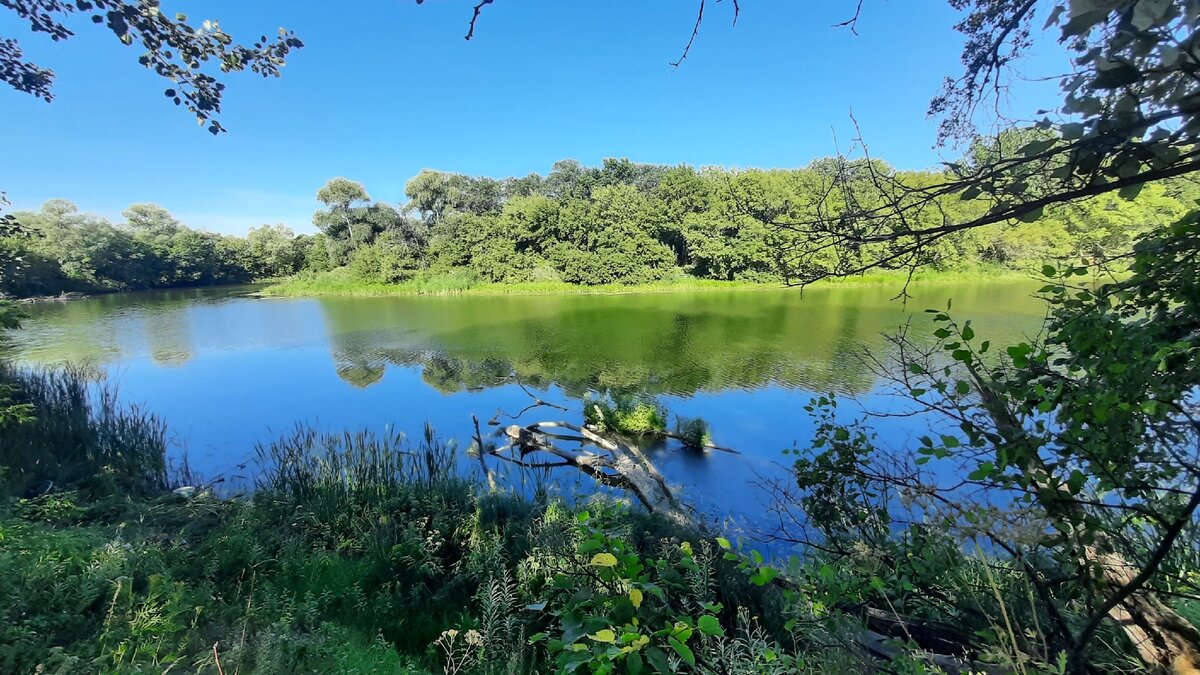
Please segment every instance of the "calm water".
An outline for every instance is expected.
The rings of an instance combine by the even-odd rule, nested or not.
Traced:
[[[143,404],[171,424],[175,454],[186,454],[192,467],[207,476],[245,477],[255,442],[271,440],[301,421],[329,429],[402,429],[416,437],[425,421],[466,448],[472,413],[486,421],[499,410],[517,412],[530,400],[507,376],[513,371],[543,398],[575,409],[586,392],[636,391],[657,394],[673,414],[706,418],[717,443],[738,448],[742,455],[692,453],[670,444],[652,450],[661,471],[693,502],[712,514],[753,514],[757,507],[748,486],[758,476],[778,475],[781,449],[806,442],[813,428],[803,409],[814,393],[833,393],[853,401],[846,413],[895,405],[856,356],[860,349],[886,350],[881,334],[895,330],[914,312],[914,335],[930,332],[921,310],[953,299],[956,316],[973,319],[978,333],[999,346],[1035,331],[1045,310],[1030,294],[1035,287],[1024,283],[920,285],[906,308],[891,299],[897,288],[838,288],[604,296],[258,299],[230,289],[132,294],[34,306],[24,330],[14,335],[16,357],[27,364],[90,363],[102,369],[120,388],[124,401]],[[895,443],[922,431],[912,420],[889,420],[876,426]],[[526,422],[579,417],[544,409],[521,418]]]

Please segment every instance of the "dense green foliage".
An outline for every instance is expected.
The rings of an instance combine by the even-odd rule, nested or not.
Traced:
[[[312,237],[296,236],[285,226],[252,228],[244,239],[189,229],[160,207],[146,204],[130,206],[124,213],[127,222],[115,225],[104,219],[80,213],[74,205],[61,199],[45,203],[40,211],[14,213],[22,232],[0,239],[0,293],[20,297],[76,292],[100,292],[237,283],[292,274],[301,268]]]
[[[661,435],[666,431],[667,417],[665,407],[651,396],[631,394],[616,394],[611,403],[607,400],[596,400],[586,396],[583,403],[585,421],[590,425],[602,431],[609,431],[629,436]]]
[[[318,212],[313,220],[322,228],[325,254],[310,267],[316,270],[346,265],[354,279],[365,283],[390,284],[407,280],[450,277],[472,283],[644,284],[666,279],[688,278],[776,283],[811,276],[815,267],[836,265],[833,252],[803,256],[803,267],[796,267],[797,251],[815,245],[804,232],[787,226],[845,206],[830,203],[829,187],[846,173],[859,175],[853,198],[856,208],[882,197],[868,180],[867,163],[825,158],[798,170],[732,170],[637,164],[626,160],[606,160],[601,167],[589,168],[569,159],[555,164],[549,174],[496,180],[426,170],[406,183],[408,217],[384,204],[370,203],[362,187],[339,178],[327,184],[329,210]],[[1180,179],[1149,185],[1132,202],[1110,194],[1046,210],[1038,218],[1013,226],[1001,225],[944,238],[926,253],[940,270],[996,266],[1024,270],[1051,258],[1113,258],[1127,253],[1138,234],[1181,218],[1200,192],[1193,181]],[[948,193],[924,213],[927,220],[964,218],[987,209],[985,201]],[[944,180],[946,173],[895,170],[875,161],[869,167],[914,188]],[[882,254],[885,244],[861,250],[863,260]],[[340,277],[329,277],[327,284],[340,284]]]
[[[632,285],[701,280],[777,283],[807,277],[840,263],[816,250],[798,258],[795,253],[813,245],[805,233],[786,227],[831,207],[827,193],[834,177],[864,169],[864,164],[828,158],[797,170],[730,170],[636,164],[626,160],[606,160],[602,167],[588,168],[569,160],[556,163],[550,174],[500,180],[424,171],[406,184],[409,201],[403,208],[372,201],[363,186],[342,178],[332,179],[316,195],[326,207],[313,215],[318,234],[297,236],[285,226],[253,227],[245,238],[190,230],[159,206],[131,205],[120,225],[80,213],[69,201],[48,201],[40,211],[15,213],[21,231],[0,238],[0,293],[21,297],[71,292],[97,292],[235,283],[300,274],[300,286],[317,290],[347,285],[356,289],[405,283],[418,290],[463,289],[483,284]],[[1147,185],[1130,201],[1112,193],[1048,209],[1030,222],[968,231],[942,239],[928,251],[934,269],[1030,269],[1049,259],[1112,259],[1128,254],[1137,235],[1178,220],[1200,195],[1192,179],[1175,179]],[[947,194],[928,218],[966,217],[986,207],[983,201]],[[930,172],[896,172],[877,162],[870,166],[912,186],[936,183],[942,175]],[[856,199],[859,204],[873,197],[864,172]],[[863,260],[882,254],[865,245]]]

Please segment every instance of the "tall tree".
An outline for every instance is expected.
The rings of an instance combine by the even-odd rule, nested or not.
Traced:
[[[360,232],[365,226],[361,221],[361,214],[355,212],[355,206],[370,201],[370,197],[363,186],[359,183],[342,177],[338,177],[329,180],[317,193],[317,200],[327,207],[327,211],[318,211],[314,216],[313,223],[327,236],[334,239],[341,238],[343,229],[352,249],[355,242],[355,225],[359,225]]]

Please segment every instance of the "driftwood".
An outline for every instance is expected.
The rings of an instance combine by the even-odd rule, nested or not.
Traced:
[[[1164,603],[1157,596],[1143,588],[1137,576],[1142,571],[1114,553],[1103,552],[1094,545],[1084,548],[1089,561],[1097,565],[1116,602],[1112,602],[1107,614],[1125,633],[1144,662],[1176,675],[1200,675],[1200,631],[1186,619]]]
[[[489,480],[493,480],[491,471],[486,467],[485,458],[492,458],[525,468],[535,469],[565,467],[575,468],[605,486],[623,490],[632,495],[649,511],[670,517],[681,522],[692,522],[692,515],[677,499],[661,473],[637,446],[589,427],[558,421],[544,421],[523,426],[514,424],[505,428],[504,434],[507,444],[490,448],[485,445],[476,426],[476,442],[479,460]]]
[[[680,522],[694,523],[692,513],[678,501],[661,473],[637,445],[616,434],[607,433],[592,424],[577,425],[560,421],[544,421],[526,425],[512,424],[504,429],[503,436],[508,442],[500,447],[484,442],[478,419],[472,416],[475,429],[475,454],[490,486],[496,487],[495,477],[485,459],[492,458],[524,468],[541,469],[564,467],[574,468],[604,485],[629,492],[649,511],[671,517]],[[570,412],[568,408],[542,399],[531,391],[513,371],[505,379],[520,388],[532,402],[514,415],[499,409],[486,424],[500,427],[502,418],[518,420],[532,409],[547,408]],[[702,449],[738,454],[737,450],[705,442]],[[685,441],[681,435],[663,431],[659,436]]]

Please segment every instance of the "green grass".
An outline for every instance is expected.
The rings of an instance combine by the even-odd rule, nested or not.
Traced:
[[[507,284],[478,282],[461,275],[429,275],[394,284],[361,281],[352,276],[345,267],[325,273],[299,275],[274,282],[259,291],[259,295],[277,297],[337,296],[476,295],[550,295],[561,294],[600,295],[743,290],[775,290],[787,287],[781,282],[725,281],[693,278],[684,276],[652,283],[627,285],[618,284],[582,285],[559,282],[538,282]],[[1021,281],[1030,279],[1030,273],[999,267],[982,267],[962,270],[921,270],[911,278],[916,284],[949,283],[979,281]],[[902,285],[908,278],[907,273],[898,271],[878,271],[852,277],[817,282],[814,286],[869,286]]]

